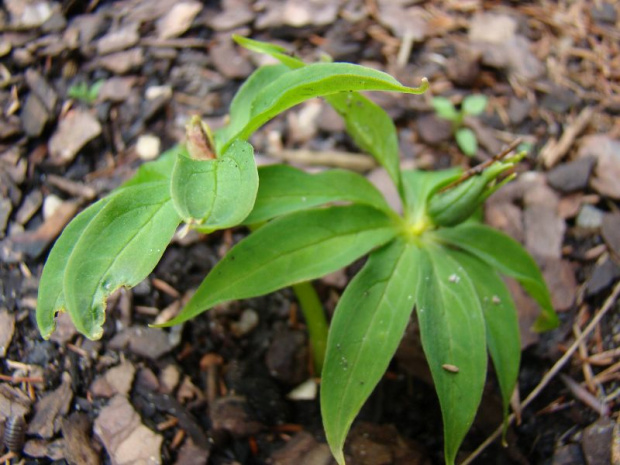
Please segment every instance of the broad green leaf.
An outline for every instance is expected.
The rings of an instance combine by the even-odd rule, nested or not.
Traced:
[[[170,188],[171,196],[178,213],[185,222],[196,225],[201,231],[210,231],[227,228],[239,224],[252,210],[258,188],[258,176],[252,146],[245,141],[237,140],[232,143],[226,151],[215,159],[209,160],[194,160],[185,153],[178,154],[173,170]]]
[[[344,267],[373,249],[392,239],[397,231],[391,219],[383,213],[371,207],[353,205],[301,211],[278,218],[255,231],[231,249],[223,259],[215,266],[179,315],[162,326],[170,326],[181,323],[222,302],[259,296],[293,284],[314,279]]]
[[[440,239],[456,248],[462,249],[474,255],[496,269],[501,273],[515,278],[523,287],[538,303],[542,307],[542,312],[534,325],[534,330],[541,331],[555,328],[559,323],[558,317],[553,308],[548,290],[541,272],[533,259],[520,244],[503,233],[483,225],[463,224],[453,228],[439,229],[435,234]]]
[[[460,168],[455,168],[446,170],[436,171],[406,170],[402,172],[403,185],[405,204],[405,214],[412,223],[421,220],[426,214],[427,205],[431,196],[442,188],[461,177],[462,171]]]
[[[462,103],[462,109],[464,113],[471,115],[478,115],[482,113],[486,108],[488,101],[487,97],[483,95],[472,95],[465,98]]]
[[[511,295],[505,284],[496,271],[474,256],[457,250],[450,250],[449,255],[461,264],[465,273],[469,275],[474,284],[483,311],[486,329],[487,346],[492,359],[502,395],[504,411],[504,421],[506,421],[508,414],[510,399],[517,383],[520,359],[520,347],[519,325],[517,311]]]
[[[469,156],[473,156],[477,153],[478,145],[477,141],[476,136],[472,130],[468,128],[459,128],[455,134],[455,138],[459,147],[464,154]]]
[[[108,202],[110,197],[100,200],[83,211],[72,220],[55,243],[46,261],[41,277],[38,290],[36,314],[37,324],[42,337],[47,339],[55,329],[55,316],[58,312],[67,310],[63,288],[64,274],[68,260],[79,238],[92,220]]]
[[[481,398],[486,376],[487,360],[485,337],[485,326],[481,306],[472,281],[463,268],[442,247],[430,245],[424,249],[424,257],[421,261],[422,284],[417,297],[417,314],[419,322],[422,345],[429,364],[441,407],[444,427],[444,442],[445,460],[448,465],[453,465],[457,453],[462,441],[472,424]]]
[[[229,124],[215,132],[214,136],[216,144],[216,150],[219,154],[223,146],[234,138],[235,134],[239,133],[249,122],[253,103],[256,96],[259,93],[268,85],[291,70],[285,65],[269,65],[263,66],[254,71],[243,84],[235,95],[231,103],[229,113]]]
[[[420,88],[413,88],[404,86],[391,76],[383,72],[357,65],[346,63],[315,63],[285,73],[273,81],[256,94],[251,104],[250,118],[244,128],[235,133],[227,133],[228,139],[222,146],[222,150],[226,149],[231,140],[239,138],[245,140],[257,129],[276,115],[302,102],[311,98],[351,91],[389,91],[416,94],[422,93],[428,88],[428,82],[424,80]]]
[[[344,464],[343,448],[347,434],[354,419],[385,372],[399,344],[411,315],[420,282],[419,265],[420,250],[416,245],[397,240],[372,253],[364,267],[348,285],[337,306],[330,326],[325,363],[321,381],[321,410],[327,439],[331,449],[339,464]]]
[[[121,286],[133,287],[144,279],[156,265],[173,235],[180,221],[170,198],[168,181],[133,186],[123,189],[111,197],[90,221],[75,244],[66,263],[63,282],[64,294],[67,309],[77,329],[92,340],[101,337],[107,297]]]
[[[288,68],[295,69],[305,66],[305,63],[301,60],[291,55],[286,48],[273,44],[254,40],[238,35],[232,35],[235,42],[247,49],[255,52],[269,55],[275,58],[288,67]]]
[[[439,117],[452,121],[456,121],[459,117],[459,113],[454,106],[451,101],[447,98],[438,96],[432,98],[431,103],[436,112]]]
[[[345,122],[347,132],[360,148],[375,158],[386,170],[395,185],[400,187],[399,165],[400,161],[397,135],[395,126],[392,119],[383,109],[361,94],[354,92],[347,92],[326,96],[325,100],[338,112]]]
[[[258,170],[260,182],[254,208],[243,223],[252,224],[269,220],[278,216],[332,202],[350,202],[372,206],[386,212],[392,212],[381,193],[364,177],[354,172],[343,170],[331,170],[316,174],[310,174],[287,165],[271,165],[262,167]]]

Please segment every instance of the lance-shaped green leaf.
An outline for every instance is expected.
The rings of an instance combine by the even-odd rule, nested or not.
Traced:
[[[404,86],[391,76],[383,72],[357,65],[346,63],[315,63],[285,73],[258,92],[252,102],[250,116],[246,125],[236,133],[227,133],[228,139],[222,146],[222,150],[226,149],[231,140],[239,138],[245,140],[258,128],[278,114],[298,104],[311,98],[351,91],[388,91],[415,94],[423,93],[428,87],[428,83],[425,79],[419,88],[413,88]]]
[[[217,152],[220,152],[224,144],[228,142],[248,124],[251,112],[252,104],[257,94],[265,87],[284,74],[290,71],[289,67],[282,65],[270,65],[263,66],[254,71],[243,84],[235,95],[231,103],[229,114],[229,124],[215,132],[215,139]]]
[[[253,210],[243,223],[250,224],[266,221],[281,215],[333,202],[350,202],[372,206],[386,212],[392,212],[381,193],[364,177],[354,172],[343,170],[331,170],[315,174],[309,174],[302,170],[285,165],[270,165],[258,168],[260,183]]]
[[[326,101],[341,115],[345,122],[347,131],[359,147],[371,155],[385,168],[395,185],[400,186],[398,141],[395,127],[393,121],[383,109],[364,96],[356,92],[346,92],[325,96]],[[297,69],[307,65],[298,58],[293,57],[282,47],[238,36],[234,36],[235,41],[247,49],[272,56],[291,69]]]
[[[486,328],[487,345],[494,365],[502,396],[504,411],[504,420],[507,420],[510,399],[517,383],[520,359],[520,346],[519,325],[517,311],[510,293],[504,282],[495,270],[474,256],[470,254],[455,250],[448,250],[449,255],[459,262],[465,272],[473,282],[483,311]]]
[[[235,42],[247,49],[255,52],[269,55],[275,58],[292,70],[305,66],[305,63],[301,60],[291,55],[286,48],[273,44],[259,41],[236,35],[232,35]]]
[[[169,195],[169,183],[164,181],[137,185],[123,189],[109,199],[90,221],[75,245],[66,264],[63,282],[64,295],[67,309],[77,329],[92,340],[101,337],[107,297],[121,286],[133,287],[144,279],[157,264],[180,222]]]
[[[417,298],[417,311],[423,348],[427,358],[441,406],[444,429],[444,447],[446,464],[452,465],[464,437],[473,422],[481,398],[486,376],[487,360],[485,337],[485,326],[481,306],[474,286],[465,270],[440,247],[429,244],[423,251],[424,257],[421,261],[423,279]]]
[[[326,100],[339,114],[344,119],[347,132],[358,146],[377,160],[385,169],[396,186],[400,187],[400,177],[398,139],[395,126],[391,117],[380,107],[364,96],[356,92],[348,92],[327,96]]]
[[[215,159],[207,160],[194,160],[184,153],[178,155],[173,171],[170,187],[172,199],[178,213],[185,222],[197,225],[198,229],[206,232],[238,225],[252,211],[258,188],[258,176],[252,146],[245,141],[237,140],[232,143],[225,152]]]
[[[37,299],[36,317],[39,330],[43,338],[47,339],[55,329],[55,316],[58,312],[66,310],[63,281],[67,263],[72,252],[78,240],[91,221],[109,201],[109,197],[99,201],[83,211],[72,220],[55,243],[46,261],[40,280]]]
[[[420,282],[419,261],[420,250],[416,245],[396,240],[371,254],[365,266],[348,285],[337,306],[330,326],[325,363],[321,378],[321,409],[326,436],[332,452],[339,464],[344,464],[343,447],[348,432],[355,417],[385,372],[399,344],[411,315]]]
[[[542,275],[534,260],[520,244],[503,233],[483,225],[463,224],[457,227],[440,229],[436,232],[436,236],[456,248],[462,249],[474,255],[496,269],[501,273],[515,278],[523,287],[538,303],[543,310],[534,325],[534,330],[543,331],[555,328],[559,323],[558,317],[553,308],[549,292]]]
[[[195,316],[221,302],[259,296],[293,284],[314,279],[344,267],[373,249],[387,242],[395,236],[396,230],[392,221],[387,215],[371,207],[354,205],[302,211],[278,218],[255,231],[231,249],[223,259],[215,266],[179,315],[162,326],[175,325]]]

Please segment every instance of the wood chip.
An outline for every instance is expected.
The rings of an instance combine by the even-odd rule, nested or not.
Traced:
[[[540,153],[540,159],[547,168],[554,166],[566,155],[574,143],[576,139],[586,127],[591,120],[594,112],[594,107],[585,107],[576,118],[565,130],[559,140],[551,139],[545,144]]]
[[[62,376],[62,381],[60,386],[55,390],[47,394],[35,404],[35,414],[28,427],[28,434],[38,435],[43,438],[48,439],[52,438],[59,429],[61,419],[67,415],[73,395],[71,384],[71,378],[69,374],[65,372]]]
[[[82,110],[72,110],[61,121],[57,129],[51,138],[48,145],[50,156],[55,163],[64,164],[71,162],[82,148],[90,141],[101,134],[102,129],[98,120],[89,112]]]

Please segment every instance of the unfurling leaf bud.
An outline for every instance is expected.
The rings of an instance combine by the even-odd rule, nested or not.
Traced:
[[[188,152],[191,158],[195,160],[211,160],[217,158],[215,153],[213,137],[210,129],[207,124],[202,121],[199,116],[195,115],[190,118],[190,119],[186,126],[186,143]]]
[[[486,199],[502,185],[514,178],[514,174],[510,174],[499,181],[500,176],[510,170],[524,157],[526,153],[521,153],[503,161],[499,160],[477,173],[463,176],[461,182],[455,185],[437,193],[431,197],[428,203],[428,214],[434,225],[447,227],[454,226],[467,220]]]

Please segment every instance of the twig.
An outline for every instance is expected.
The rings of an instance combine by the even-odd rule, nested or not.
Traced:
[[[594,316],[586,328],[563,355],[546,374],[540,382],[522,403],[522,409],[530,404],[559,372],[578,348],[580,343],[589,335],[600,322],[605,315],[613,306],[620,293],[620,283],[618,283],[604,303],[599,313]],[[482,444],[463,461],[460,465],[470,465],[494,440],[500,436],[503,430],[503,425],[500,425]],[[508,424],[512,424],[515,418],[515,414],[511,414],[508,419]]]
[[[577,117],[564,132],[558,142],[552,139],[548,141],[541,151],[540,157],[546,167],[548,168],[553,166],[563,158],[573,144],[578,135],[582,132],[590,121],[594,111],[594,107],[585,107]]]
[[[452,188],[466,181],[473,176],[481,173],[487,168],[494,163],[504,158],[508,155],[521,143],[521,139],[519,138],[511,143],[508,147],[488,160],[471,168],[463,173],[460,178],[454,181],[441,189],[439,192],[442,192]]]

